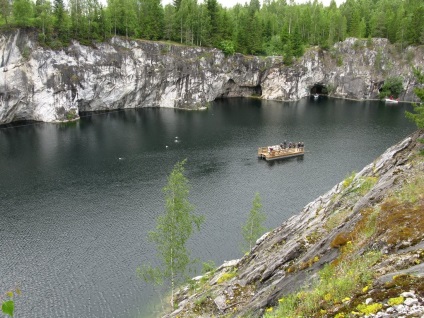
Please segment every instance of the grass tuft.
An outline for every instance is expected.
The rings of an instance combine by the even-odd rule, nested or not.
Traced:
[[[218,280],[217,283],[220,284],[225,282],[228,281],[236,276],[237,272],[235,271],[229,271],[231,272],[226,272],[221,275]]]

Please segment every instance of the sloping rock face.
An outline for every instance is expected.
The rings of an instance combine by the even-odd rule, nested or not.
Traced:
[[[424,131],[418,131],[392,147],[360,172],[343,181],[328,192],[307,205],[299,214],[292,217],[279,227],[260,238],[253,249],[241,259],[226,264],[200,278],[195,293],[191,293],[189,289],[181,290],[179,308],[167,317],[261,317],[266,309],[277,305],[282,298],[310,287],[317,278],[320,270],[327,264],[337,264],[347,257],[360,257],[371,250],[382,255],[369,271],[375,278],[371,288],[361,289],[359,295],[349,295],[349,302],[383,301],[411,290],[417,293],[418,315],[412,317],[420,317],[424,312],[424,268],[422,264],[424,257],[424,166],[424,144],[418,141],[424,137]],[[348,305],[340,303],[331,306],[333,313],[327,310],[315,312],[311,317],[334,317],[337,311]],[[397,277],[410,277],[406,275],[411,275],[414,286],[409,283],[391,282]]]
[[[79,112],[144,107],[163,107],[197,109],[218,98],[257,96],[264,99],[285,100],[296,100],[309,95],[315,83],[326,87],[330,96],[346,98],[363,99],[375,98],[385,78],[392,76],[402,76],[406,90],[402,100],[413,100],[414,79],[410,65],[420,66],[424,65],[422,48],[409,48],[401,55],[384,39],[375,39],[371,42],[349,39],[336,45],[329,51],[312,49],[290,67],[284,65],[280,57],[259,58],[237,54],[226,58],[220,50],[214,49],[173,45],[155,42],[125,40],[116,37],[108,42],[87,47],[76,42],[62,50],[52,50],[39,46],[31,33],[18,30],[0,34],[1,63],[0,68],[0,125],[20,120],[32,120],[50,122],[59,122],[78,118]]]

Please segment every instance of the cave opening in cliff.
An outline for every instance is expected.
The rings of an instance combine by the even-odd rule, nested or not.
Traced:
[[[310,94],[313,95],[317,94],[320,95],[328,95],[328,88],[323,84],[318,83],[314,85],[313,85],[311,89],[310,90]]]
[[[233,79],[229,79],[225,85],[223,86],[222,91],[220,95],[218,95],[217,99],[223,98],[240,97],[258,97],[262,96],[262,89],[261,85],[240,85],[236,83]]]

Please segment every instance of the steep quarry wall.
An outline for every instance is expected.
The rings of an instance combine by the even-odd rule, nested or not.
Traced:
[[[300,59],[290,66],[285,66],[281,57],[261,58],[237,54],[227,57],[219,50],[215,49],[183,46],[154,42],[128,40],[115,37],[108,42],[87,47],[76,42],[61,51],[41,47],[30,33],[18,30],[0,34],[0,125],[19,120],[29,120],[56,122],[77,118],[80,112],[142,107],[163,107],[196,109],[217,98],[259,96],[264,99],[285,100],[296,100],[310,95],[312,86],[319,84],[327,88],[330,96],[357,99],[377,98],[378,90],[385,78],[392,76],[402,76],[406,90],[401,99],[414,100],[412,89],[415,83],[411,65],[424,66],[424,49],[408,48],[401,54],[384,39],[375,39],[371,42],[349,39],[336,45],[330,50],[311,49]]]

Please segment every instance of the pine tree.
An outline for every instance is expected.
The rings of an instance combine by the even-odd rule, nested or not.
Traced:
[[[209,25],[208,35],[209,39],[209,44],[216,45],[218,42],[219,33],[218,22],[219,24],[218,17],[218,5],[217,0],[207,0],[206,3]]]
[[[53,11],[54,17],[53,21],[54,20],[53,24],[56,31],[57,31],[57,35],[59,40],[63,44],[67,43],[70,39],[70,30],[71,22],[68,13],[65,9],[63,0],[54,0],[54,13]]]
[[[188,180],[184,175],[184,165],[186,160],[177,163],[168,178],[168,183],[163,189],[165,196],[165,213],[158,217],[157,222],[156,231],[149,232],[149,237],[156,245],[159,256],[162,262],[161,266],[155,268],[149,265],[145,265],[138,269],[138,273],[145,281],[157,284],[161,284],[164,279],[169,279],[171,287],[171,304],[174,305],[174,292],[176,283],[184,279],[187,270],[192,261],[189,256],[189,252],[186,247],[186,243],[193,231],[193,224],[199,230],[200,226],[204,219],[202,216],[197,216],[192,213],[194,207],[191,204],[188,199],[189,189],[189,184]]]

